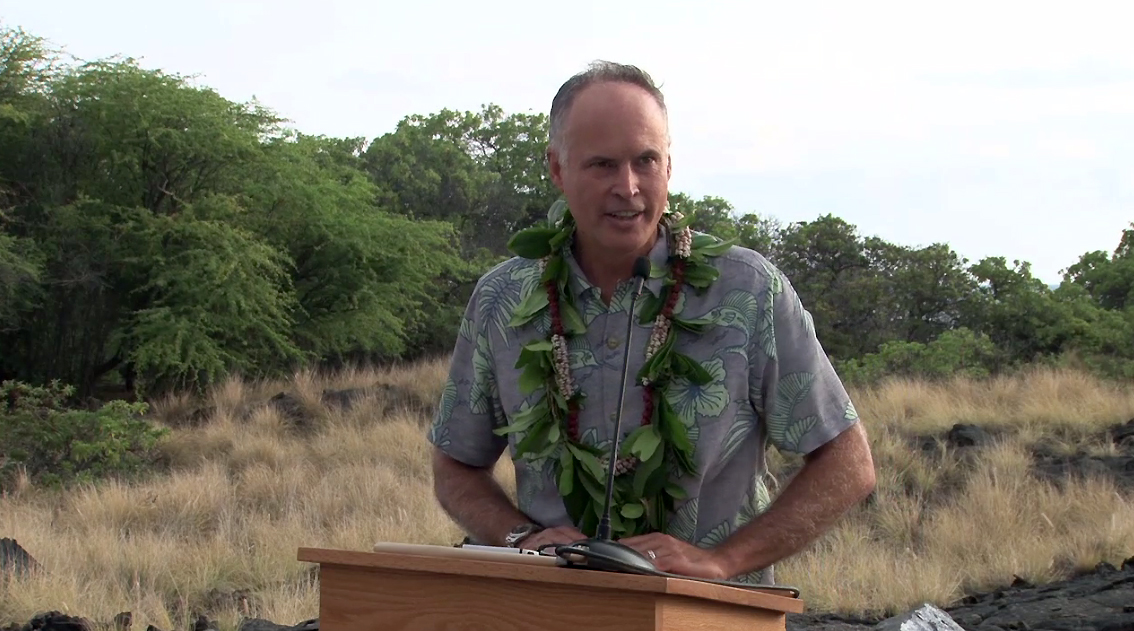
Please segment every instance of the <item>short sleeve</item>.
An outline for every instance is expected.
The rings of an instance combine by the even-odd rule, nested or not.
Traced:
[[[762,314],[758,335],[759,345],[766,356],[761,375],[759,391],[751,394],[762,405],[769,441],[781,452],[807,454],[820,447],[856,423],[858,416],[850,397],[816,336],[811,315],[786,277],[773,266],[767,266],[769,278],[760,298]]]
[[[482,297],[483,280],[476,287],[466,307],[451,358],[451,364],[437,409],[428,432],[428,441],[453,458],[471,466],[487,467],[495,464],[507,446],[507,438],[493,434],[493,429],[499,426],[500,407],[489,333],[486,326],[485,309],[478,308],[478,298]]]

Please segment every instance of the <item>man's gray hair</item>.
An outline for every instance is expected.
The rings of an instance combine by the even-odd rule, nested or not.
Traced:
[[[668,122],[668,113],[663,94],[650,75],[636,66],[600,60],[591,63],[587,69],[573,76],[563,84],[553,99],[550,114],[549,137],[549,147],[563,159],[567,156],[563,137],[565,122],[571,106],[578,93],[590,85],[606,82],[618,82],[636,85],[644,89],[653,97],[660,107]]]

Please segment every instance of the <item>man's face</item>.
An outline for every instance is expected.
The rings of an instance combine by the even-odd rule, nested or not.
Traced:
[[[602,83],[588,87],[578,94],[568,113],[563,132],[565,160],[553,150],[549,154],[551,177],[564,194],[576,224],[578,244],[591,256],[645,254],[654,243],[658,221],[667,201],[671,168],[666,120],[661,108],[649,93],[635,85],[622,83]]]

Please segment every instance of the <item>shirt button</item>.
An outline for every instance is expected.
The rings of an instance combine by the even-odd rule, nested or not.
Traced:
[[[616,337],[612,337],[608,339],[607,344],[608,348],[612,349],[616,349],[619,345],[619,341]]]

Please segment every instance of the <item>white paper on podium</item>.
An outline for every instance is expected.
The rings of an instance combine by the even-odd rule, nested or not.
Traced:
[[[534,565],[557,566],[566,565],[565,561],[558,556],[542,554],[537,551],[503,547],[472,545],[466,545],[458,547],[439,545],[380,542],[373,545],[372,551],[446,558],[475,559]]]
[[[540,555],[540,551],[529,549],[481,545],[471,544],[466,544],[459,547],[462,549],[487,551],[488,552],[496,552],[504,554],[517,554]]]

